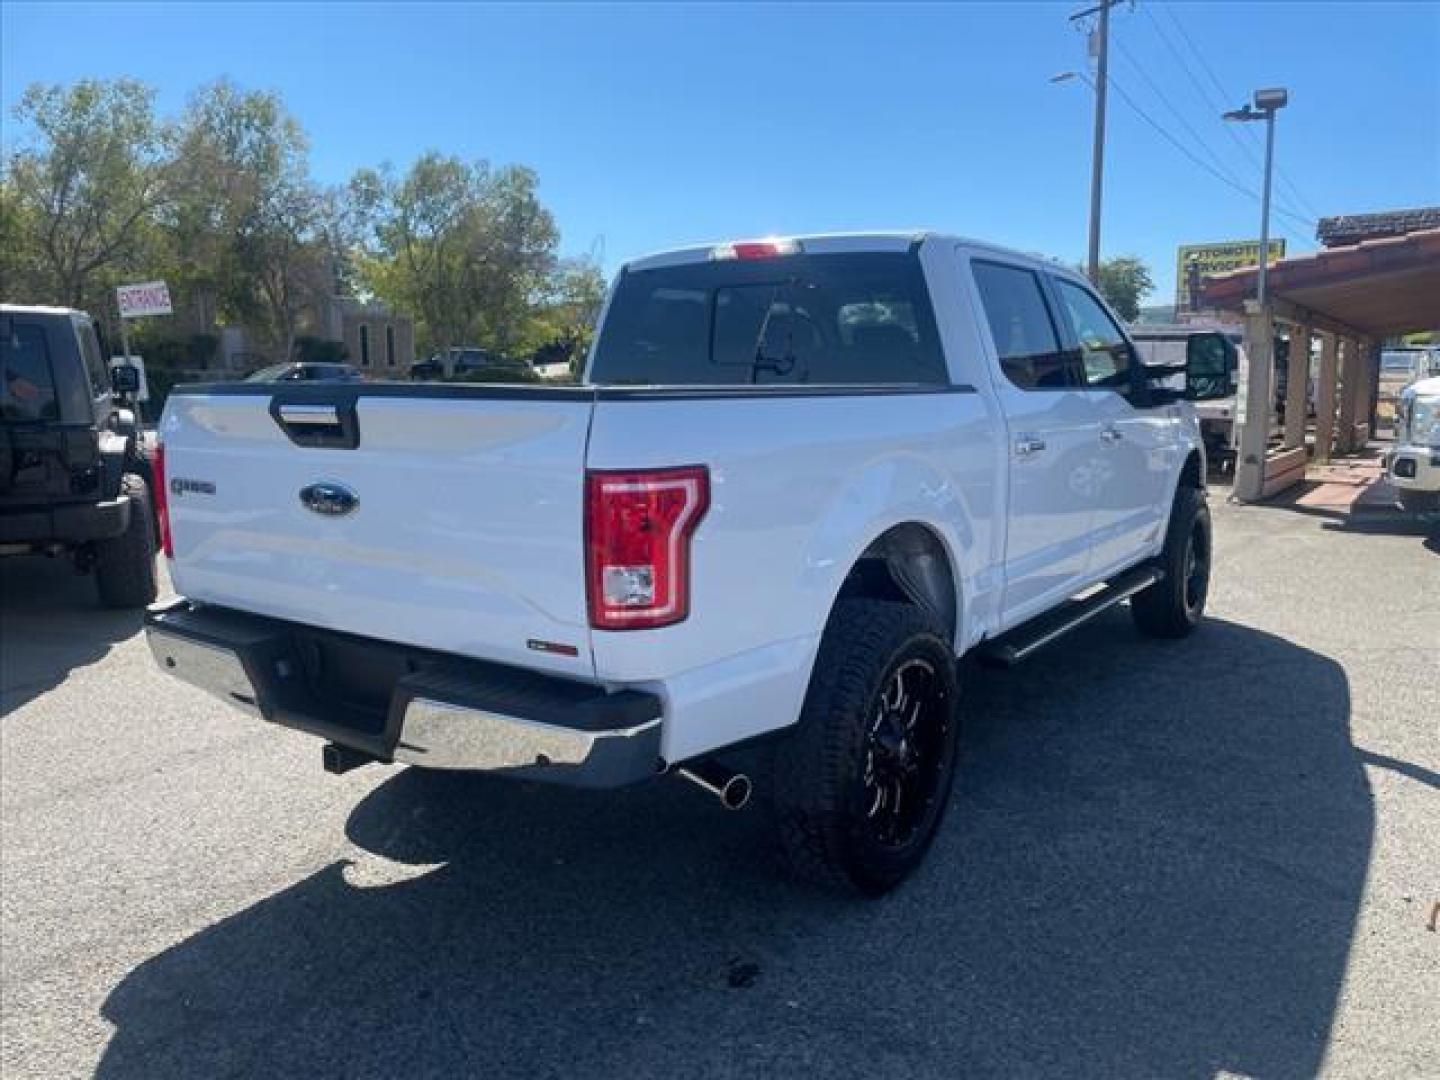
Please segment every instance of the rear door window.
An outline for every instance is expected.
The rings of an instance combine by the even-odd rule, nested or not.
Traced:
[[[1075,386],[1077,382],[1069,356],[1062,349],[1058,333],[1037,274],[1031,270],[1006,264],[975,260],[972,267],[981,302],[1003,372],[1014,385],[1025,390],[1063,389]]]
[[[712,385],[817,384],[947,384],[947,372],[921,267],[913,253],[804,254],[757,260],[719,260],[627,272],[618,283],[597,343],[590,379],[597,384],[693,384]]]
[[[43,326],[12,320],[0,335],[0,386],[0,412],[5,420],[24,422],[58,421],[59,412],[46,334]]]

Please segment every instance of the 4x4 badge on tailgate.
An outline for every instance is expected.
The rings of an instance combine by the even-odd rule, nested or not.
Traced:
[[[308,509],[316,513],[328,516],[342,516],[351,513],[358,507],[359,499],[355,492],[343,484],[333,481],[321,481],[308,485],[299,492],[300,502]]]

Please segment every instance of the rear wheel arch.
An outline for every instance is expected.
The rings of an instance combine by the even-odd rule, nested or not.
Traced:
[[[954,561],[944,541],[934,529],[920,522],[911,521],[892,526],[871,541],[854,562],[842,582],[831,610],[843,600],[863,598],[909,603],[928,612],[953,644],[957,641],[961,601]]]

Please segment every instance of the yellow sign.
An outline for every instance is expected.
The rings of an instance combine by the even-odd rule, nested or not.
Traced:
[[[1223,273],[1259,265],[1259,240],[1234,241],[1180,246],[1177,251],[1176,298],[1177,312],[1194,310],[1192,289],[1197,289],[1200,279],[1207,275]],[[1269,240],[1269,254],[1271,263],[1284,257],[1286,248],[1284,239]]]

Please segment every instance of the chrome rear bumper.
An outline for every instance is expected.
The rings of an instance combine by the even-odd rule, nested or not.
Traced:
[[[608,693],[599,687],[484,662],[358,638],[254,615],[180,602],[147,613],[146,630],[150,650],[163,671],[256,718],[314,734],[378,760],[404,762],[428,768],[494,772],[529,779],[587,787],[617,787],[663,772],[660,750],[662,707],[656,695],[630,690]]]

